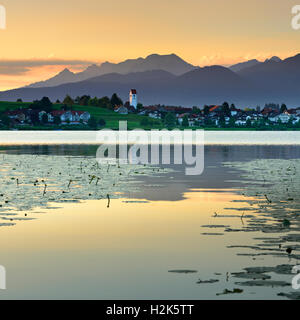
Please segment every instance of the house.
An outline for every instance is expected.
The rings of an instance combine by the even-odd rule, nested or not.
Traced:
[[[137,94],[137,90],[135,89],[131,89],[129,95],[129,102],[130,106],[133,106],[136,110],[137,108],[138,101]]]
[[[124,106],[119,107],[117,110],[114,111],[122,115],[127,115],[128,113],[128,109]]]
[[[231,106],[230,109],[230,113],[232,117],[236,116],[238,113],[238,108],[237,110],[235,106]]]
[[[187,116],[189,115],[186,113],[182,114],[181,114],[177,116],[177,120],[180,126],[181,124],[182,126],[183,119],[186,115]]]
[[[48,115],[48,121],[50,122],[54,122],[54,117],[59,117],[63,125],[64,124],[74,124],[87,123],[91,117],[90,113],[83,111],[76,111],[72,110],[68,111],[60,110],[56,110],[51,112]]]
[[[300,121],[300,116],[295,116],[292,121],[293,126],[294,125],[299,123]]]
[[[22,123],[26,120],[26,116],[25,111],[21,110],[12,110],[5,112],[5,116],[6,114],[10,119],[15,120],[20,123]]]
[[[47,113],[48,112],[42,111],[41,110],[38,114],[39,121],[42,122],[43,118],[44,115],[48,116],[48,123],[49,121],[49,117]]]
[[[247,122],[245,121],[247,120],[239,119],[235,121],[235,125],[240,126],[245,126]]]
[[[117,107],[117,104],[114,108],[114,112],[118,112],[119,108],[123,105],[118,105]]]
[[[277,123],[279,122],[284,123],[288,123],[291,118],[291,114],[290,116],[287,112],[279,114],[276,112],[273,113],[271,113],[268,118],[270,122]]]
[[[159,106],[146,106],[148,107],[144,107],[139,113],[139,115],[146,115],[150,117],[150,118],[157,119],[161,119],[162,117],[161,112]]]
[[[209,109],[209,113],[210,115],[214,115],[220,113],[222,110],[222,106],[216,105],[214,106],[210,106]]]
[[[283,113],[278,116],[278,117],[282,124],[283,123],[288,123],[291,118],[291,115],[290,114],[286,112],[287,113]]]

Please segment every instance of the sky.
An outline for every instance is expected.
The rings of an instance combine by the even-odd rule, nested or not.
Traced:
[[[250,59],[264,60],[275,55],[284,58],[300,53],[300,30],[294,30],[291,26],[293,5],[300,4],[300,0],[150,0],[63,0],[0,0],[0,4],[6,8],[6,30],[0,30],[0,90],[6,90],[49,78],[66,67],[75,72],[83,70],[87,65],[106,61],[119,62],[129,58],[145,57],[151,53],[166,54],[175,53],[188,62],[200,66],[216,64],[229,65]]]

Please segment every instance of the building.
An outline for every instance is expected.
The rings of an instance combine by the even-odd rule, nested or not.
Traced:
[[[18,122],[23,123],[25,121],[26,117],[26,111],[20,110],[12,110],[5,112],[5,116],[6,114],[10,119],[15,120]]]
[[[59,117],[63,125],[64,124],[74,124],[87,123],[91,117],[90,113],[82,111],[75,111],[71,110],[69,111],[59,110],[55,110],[48,114],[48,121],[50,122],[54,122],[54,117]]]
[[[128,110],[125,106],[122,106],[118,107],[116,110],[115,108],[115,112],[116,112],[123,115],[127,115],[128,114]]]
[[[137,96],[137,90],[135,89],[131,89],[130,91],[129,98],[129,102],[130,106],[133,106],[136,110],[137,108],[138,101]]]

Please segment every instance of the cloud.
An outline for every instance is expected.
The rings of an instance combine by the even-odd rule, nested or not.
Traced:
[[[30,69],[25,67],[14,67],[0,66],[0,75],[22,75],[30,71]]]
[[[77,60],[50,59],[42,59],[20,60],[14,60],[0,59],[0,74],[5,75],[23,75],[30,71],[33,68],[49,66],[87,66],[96,62],[93,61]]]

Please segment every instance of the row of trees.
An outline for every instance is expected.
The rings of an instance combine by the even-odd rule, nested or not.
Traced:
[[[96,106],[105,108],[112,109],[116,106],[124,105],[122,100],[115,92],[111,98],[105,96],[101,98],[93,97],[88,95],[78,96],[74,99],[69,95],[66,95],[62,102],[60,100],[56,100],[57,104],[63,103],[66,107],[71,107],[76,104],[76,105],[87,106]],[[40,100],[35,100],[30,106],[31,109],[36,110],[43,110],[49,112],[53,109],[53,104],[48,97],[44,97]],[[17,102],[20,103],[22,102],[22,99],[18,99]]]
[[[74,99],[68,95],[67,95],[63,101],[63,104],[69,107],[70,107],[75,104],[83,106],[93,106],[100,107],[113,110],[112,109],[116,106],[124,105],[123,104],[123,102],[121,98],[115,93],[114,93],[111,98],[107,97],[107,96],[100,98],[94,97],[93,99],[91,96],[87,95],[79,96]]]

